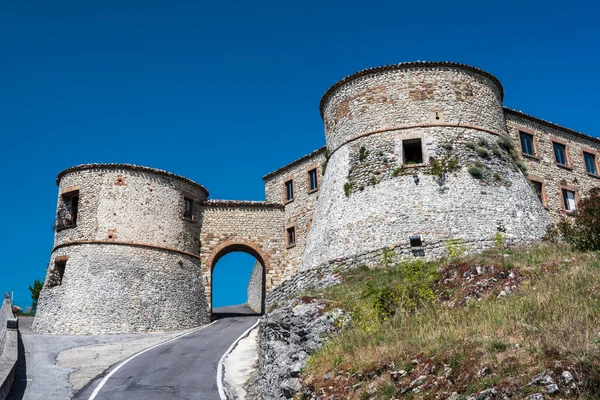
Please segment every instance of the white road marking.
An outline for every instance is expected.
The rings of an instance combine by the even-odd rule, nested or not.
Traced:
[[[120,364],[115,368],[106,376],[102,380],[96,388],[91,395],[88,400],[93,400],[98,394],[102,388],[114,373],[115,373],[124,365],[135,358],[144,353],[162,345],[196,332],[212,325],[217,322],[216,320],[208,324],[177,336],[166,341],[153,346],[138,353],[132,356]]]
[[[251,330],[255,328],[260,322],[260,317],[256,323],[249,328],[237,338],[223,355],[220,360],[218,364],[217,371],[217,384],[219,393],[221,400],[228,400],[224,390],[222,380],[223,382],[223,374],[224,366],[223,364],[225,359],[233,350],[236,346],[238,342],[249,334]]]

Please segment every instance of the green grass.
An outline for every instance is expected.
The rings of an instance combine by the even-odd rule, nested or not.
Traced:
[[[436,362],[451,366],[456,377],[461,370],[462,381],[456,384],[464,391],[478,390],[501,379],[526,380],[529,373],[534,374],[557,362],[579,366],[587,362],[585,369],[592,375],[588,379],[588,388],[600,387],[599,344],[598,328],[600,324],[600,253],[578,253],[557,245],[542,245],[527,249],[514,249],[507,251],[508,267],[525,278],[516,292],[505,298],[499,298],[494,294],[477,301],[470,301],[466,307],[448,307],[439,303],[432,304],[425,302],[415,312],[399,310],[383,320],[377,318],[377,310],[371,297],[365,296],[365,287],[383,288],[406,283],[407,277],[401,274],[406,265],[383,269],[371,269],[364,267],[347,273],[343,283],[312,295],[333,306],[345,308],[354,316],[361,316],[359,320],[328,341],[325,346],[312,356],[304,379],[315,387],[321,387],[320,377],[329,371],[373,371],[391,363],[400,366],[407,365],[418,355],[435,358]],[[461,265],[501,265],[498,251],[488,251],[482,254],[460,258]],[[476,370],[483,365],[493,365],[494,376],[476,379]],[[447,265],[442,261],[437,263],[423,263],[421,267],[439,269]],[[438,293],[442,284],[438,281],[430,285]],[[363,321],[368,314],[373,318],[369,323]]]

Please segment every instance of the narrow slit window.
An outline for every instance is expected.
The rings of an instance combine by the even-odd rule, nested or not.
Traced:
[[[415,164],[422,164],[423,162],[422,146],[421,139],[412,139],[403,141],[403,146],[404,164],[408,165]]]
[[[296,244],[296,232],[295,227],[290,227],[286,229],[287,235],[287,244],[288,246],[292,246]]]
[[[522,151],[523,154],[534,156],[535,154],[534,144],[534,140],[533,135],[522,132],[520,132],[520,139]]]
[[[285,199],[286,201],[290,201],[294,199],[293,181],[291,180],[285,182]]]
[[[55,268],[58,280],[57,285],[63,284],[62,283],[66,267],[66,262],[67,261],[63,260],[61,261],[57,261],[56,260],[54,269]]]
[[[184,197],[184,207],[183,218],[187,220],[193,220],[194,213],[193,212],[193,208],[194,202],[191,198]]]
[[[567,166],[568,166],[568,162],[566,154],[566,146],[563,144],[557,143],[553,143],[554,152],[556,163],[560,165]]]
[[[563,197],[564,207],[567,212],[572,212],[576,211],[576,207],[575,192],[570,190],[564,189],[562,191]]]
[[[313,191],[317,189],[318,187],[317,173],[317,169],[316,168],[308,171],[309,187],[309,191]]]
[[[595,155],[590,153],[584,152],[584,159],[586,170],[589,174],[596,175],[598,174],[596,161],[596,157]]]

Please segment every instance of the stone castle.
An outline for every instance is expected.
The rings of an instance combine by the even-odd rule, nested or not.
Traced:
[[[460,239],[474,252],[493,246],[493,239],[499,228],[513,245],[539,241],[549,223],[576,212],[578,199],[600,183],[600,139],[503,107],[503,87],[493,75],[471,66],[447,62],[416,62],[366,69],[342,79],[326,92],[320,103],[327,145],[265,176],[266,202],[209,200],[206,188],[184,177],[160,170],[125,164],[90,164],[69,168],[57,176],[59,190],[55,241],[33,328],[42,333],[88,334],[185,329],[209,322],[211,310],[212,271],[218,259],[232,251],[245,251],[258,259],[248,287],[249,305],[260,313],[267,303],[328,277],[329,272],[375,261],[385,248],[393,250],[397,257],[437,257],[445,255],[445,243],[450,239]]]

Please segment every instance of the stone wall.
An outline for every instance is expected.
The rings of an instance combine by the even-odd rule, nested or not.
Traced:
[[[286,230],[291,227],[295,228],[296,243],[292,245],[286,244],[286,257],[285,261],[288,267],[282,279],[286,280],[299,271],[302,256],[304,252],[313,217],[313,213],[317,203],[322,175],[322,165],[325,158],[325,149],[321,148],[291,163],[285,167],[263,177],[265,185],[266,198],[268,202],[284,204],[284,226],[281,227],[282,235],[286,235]],[[285,181],[293,181],[294,195],[293,201],[285,201]],[[318,186],[316,190],[310,190],[308,171],[316,169]]]
[[[206,300],[199,257],[200,213],[199,203],[203,202],[208,193],[203,187],[187,179],[159,170],[120,164],[93,164],[72,168],[59,174],[58,222],[55,243],[33,325],[35,331],[43,333],[68,334],[98,334],[182,329],[200,325],[209,321],[209,310]],[[78,194],[79,205],[75,224],[64,224],[62,211],[69,208],[66,199]],[[192,213],[184,216],[184,197],[193,200]]]
[[[263,313],[264,291],[264,281],[263,277],[264,269],[260,262],[256,261],[248,284],[247,293],[247,303],[250,309],[251,309],[257,313]]]
[[[519,131],[533,135],[535,152],[533,156],[522,154],[528,166],[529,180],[542,182],[542,200],[550,215],[553,222],[558,222],[562,217],[569,216],[565,211],[562,194],[562,188],[570,188],[576,191],[578,196],[583,197],[589,192],[591,188],[600,186],[600,175],[593,175],[588,173],[584,163],[583,152],[585,151],[596,156],[597,165],[600,158],[600,142],[596,139],[547,122],[526,115],[509,109],[505,110],[507,127],[517,150],[521,150]],[[557,140],[567,145],[568,166],[560,166],[555,162],[552,140]]]
[[[273,204],[262,202],[210,200],[204,203],[201,208],[201,222],[202,226],[200,252],[200,256],[205,282],[205,292],[210,305],[212,283],[211,278],[213,268],[221,257],[231,252],[242,251],[252,255],[265,267],[265,291],[280,284],[284,276],[289,273],[290,268],[285,262],[285,253],[283,225],[283,207],[279,204]]]
[[[323,114],[328,148],[331,152],[302,261],[301,270],[313,268],[336,259],[344,259],[361,252],[371,252],[389,246],[407,246],[411,235],[420,234],[426,244],[437,247],[450,238],[459,238],[473,246],[492,239],[500,226],[505,229],[507,238],[516,244],[536,241],[544,234],[549,218],[514,160],[497,143],[507,137],[500,84],[489,75],[459,66],[410,64],[397,66],[347,79],[324,96]],[[422,145],[422,163],[408,164],[403,141],[419,139]],[[483,176],[479,179],[471,175],[468,169],[480,165]],[[434,161],[439,165],[443,173],[435,172]]]
[[[18,358],[18,330],[8,330],[6,327],[7,320],[15,317],[12,311],[12,305],[8,296],[6,296],[0,310],[0,323],[2,323],[0,330],[2,334],[2,339],[0,342],[0,400],[3,400],[7,398],[13,384],[16,370],[16,365]]]

